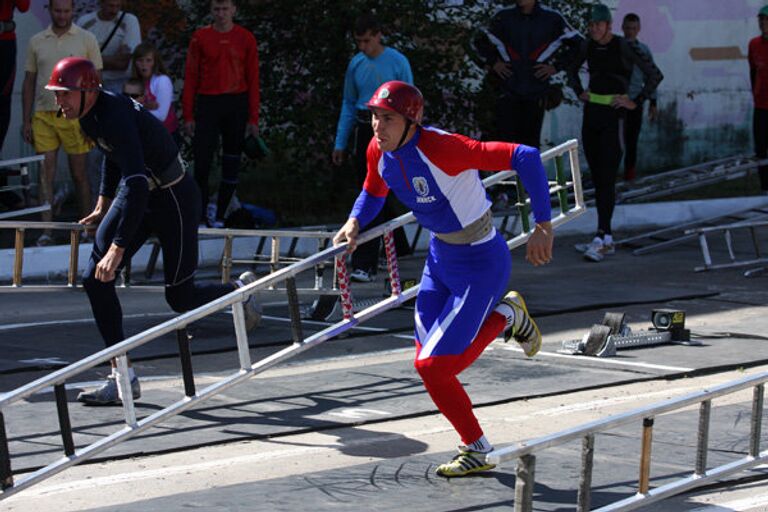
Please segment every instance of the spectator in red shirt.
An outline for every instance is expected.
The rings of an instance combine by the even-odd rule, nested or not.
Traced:
[[[256,137],[259,133],[258,120],[260,101],[257,42],[252,32],[233,22],[236,9],[233,0],[211,0],[211,11],[214,21],[212,25],[199,29],[193,34],[188,50],[182,101],[185,132],[193,138],[195,177],[202,194],[203,208],[203,223],[206,219],[206,205],[208,198],[208,180],[214,152],[217,148],[219,135],[222,140],[222,177],[218,192],[216,219],[209,219],[208,224],[213,227],[223,227],[224,215],[237,185],[243,144],[246,134]]]
[[[17,45],[16,44],[15,24],[13,17],[14,8],[25,13],[29,8],[31,0],[0,0],[0,151],[3,145],[10,121],[11,113],[11,99],[15,78]],[[22,199],[13,192],[3,191],[0,195],[0,203],[10,208],[16,208],[23,205]],[[7,182],[5,176],[0,176],[0,187],[5,186]]]
[[[753,134],[756,154],[758,158],[766,158],[768,154],[768,6],[764,6],[758,13],[758,25],[762,34],[750,40],[748,48],[748,56],[751,84],[754,100],[753,123]],[[762,192],[768,194],[768,166],[759,166],[759,173]]]

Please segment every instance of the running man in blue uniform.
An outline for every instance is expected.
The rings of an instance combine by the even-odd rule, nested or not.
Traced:
[[[106,155],[98,201],[93,212],[79,222],[86,225],[98,224],[92,252],[83,280],[98,328],[108,347],[124,340],[121,306],[115,288],[116,274],[154,232],[162,246],[166,301],[175,312],[186,312],[213,300],[256,278],[251,272],[244,273],[234,284],[197,284],[194,279],[198,257],[197,231],[201,204],[199,191],[193,178],[188,174],[171,135],[157,119],[131,98],[103,90],[94,65],[87,59],[72,57],[61,60],[54,69],[46,89],[54,91],[60,114],[69,119],[79,119],[84,134],[99,145]],[[112,372],[104,385],[94,391],[80,393],[78,400],[90,405],[110,405],[120,403],[115,377],[115,360]],[[259,306],[252,295],[245,305],[247,327],[253,328],[260,320]],[[139,381],[131,367],[130,372],[133,399],[140,398]]]
[[[472,403],[456,376],[477,359],[489,343],[502,333],[506,342],[513,337],[531,358],[541,347],[541,333],[528,314],[523,297],[513,291],[504,295],[511,271],[511,260],[505,241],[492,225],[489,201],[477,172],[515,169],[530,195],[536,226],[527,246],[526,259],[534,265],[543,265],[551,261],[553,240],[548,183],[538,150],[529,146],[499,142],[481,142],[420,124],[423,113],[423,98],[418,88],[402,82],[392,81],[381,85],[367,104],[372,113],[373,136],[367,148],[368,177],[347,221],[334,238],[334,244],[348,242],[350,251],[354,250],[360,229],[367,226],[380,210],[390,190],[414,213],[419,223],[433,233],[417,299],[415,315],[416,368],[436,406],[457,430],[462,442],[457,457],[437,468],[437,474],[448,477],[461,476],[494,468],[484,458],[493,448],[485,436],[472,410]]]

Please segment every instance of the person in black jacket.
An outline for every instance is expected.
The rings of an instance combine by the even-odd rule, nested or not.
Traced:
[[[175,142],[161,122],[134,100],[102,89],[99,77],[92,62],[84,58],[69,57],[57,62],[46,89],[54,91],[60,114],[69,119],[79,119],[82,131],[106,153],[98,201],[94,211],[79,222],[86,225],[98,224],[92,252],[84,274],[83,285],[90,301],[97,326],[108,347],[124,340],[121,306],[115,290],[115,276],[152,233],[156,234],[162,246],[166,301],[175,312],[185,312],[208,303],[255,279],[252,273],[246,272],[234,283],[200,284],[195,281],[198,259],[197,232],[201,204],[199,188],[186,170]],[[120,402],[113,360],[113,373],[101,388],[79,394],[78,400],[90,405],[112,405]],[[255,327],[260,319],[260,309],[252,294],[244,305],[247,328]],[[133,399],[140,398],[139,380],[129,368]]]
[[[550,77],[567,66],[572,49],[583,38],[578,32],[572,29],[560,13],[543,5],[537,0],[516,0],[516,6],[499,10],[492,18],[487,29],[475,39],[474,46],[484,63],[500,81],[500,93],[494,110],[496,129],[494,139],[525,144],[536,148],[540,148],[540,135],[545,109],[556,107],[559,88],[550,84]]]
[[[582,43],[568,70],[568,84],[585,104],[582,127],[582,142],[595,190],[598,224],[596,234],[591,243],[577,245],[577,249],[583,251],[586,260],[598,262],[615,252],[611,227],[611,221],[615,204],[615,189],[616,177],[623,153],[623,125],[627,111],[634,110],[651,95],[663,78],[662,73],[636,43],[612,33],[612,17],[609,8],[602,4],[595,4],[592,8],[589,25],[589,39]],[[643,88],[633,101],[627,94],[634,65],[644,74]],[[590,77],[588,89],[583,89],[578,71],[586,60]]]

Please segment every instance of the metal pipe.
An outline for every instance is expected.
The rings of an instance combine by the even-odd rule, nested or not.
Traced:
[[[225,237],[223,252],[221,264],[221,280],[222,284],[226,284],[230,281],[232,262],[233,240],[233,236],[229,235]]]
[[[564,170],[563,155],[559,155],[554,158],[557,184],[559,185],[558,194],[561,212],[564,213],[569,209],[568,200],[567,184]]]
[[[14,481],[11,466],[11,462],[8,441],[5,426],[4,416],[2,412],[0,412],[0,488],[5,491],[5,490],[14,486]]]
[[[736,257],[734,251],[731,230],[725,230],[724,237],[729,255],[730,261],[736,261]]]
[[[247,370],[251,367],[250,349],[245,324],[245,316],[242,302],[236,302],[232,307],[234,325],[236,337],[240,367],[243,370]]]
[[[77,279],[79,254],[79,248],[80,230],[70,230],[70,261],[68,275],[68,281],[67,283],[69,287],[75,287],[77,283]]]
[[[712,266],[712,260],[710,254],[708,245],[705,233],[699,233],[699,241],[705,265],[703,267],[708,268]]]
[[[761,429],[763,412],[764,390],[764,384],[760,384],[754,387],[752,409],[750,436],[750,450],[749,455],[753,457],[757,457],[760,451]]]
[[[22,286],[22,273],[23,263],[24,241],[24,228],[17,228],[15,232],[15,252],[14,261],[13,280],[12,282],[14,287],[18,287]]]
[[[529,219],[530,208],[527,203],[527,194],[523,186],[521,179],[517,175],[516,180],[517,207],[522,224],[522,231],[526,232],[530,231],[530,217]]]
[[[54,386],[54,391],[60,428],[65,455],[70,456],[74,454],[75,450],[70,419],[68,410],[68,406],[64,382]]]
[[[768,451],[763,451],[758,458],[746,457],[708,470],[706,476],[700,477],[692,475],[652,489],[646,495],[638,494],[594,510],[593,512],[611,512],[633,510],[684,492],[722,479],[728,476],[753,467],[768,461]]]
[[[582,439],[581,468],[579,482],[579,486],[577,498],[577,512],[589,512],[591,504],[591,490],[593,467],[594,445],[594,434],[589,434]]]
[[[514,508],[515,512],[532,512],[533,508],[533,490],[535,483],[535,467],[536,457],[530,454],[526,454],[519,459],[516,470]]]
[[[272,273],[276,272],[278,269],[280,253],[280,238],[275,236],[276,237],[272,237],[271,251],[270,264],[270,269]]]
[[[124,353],[116,358],[117,370],[116,381],[120,398],[122,402],[126,425],[133,427],[137,424],[137,421],[132,393],[131,381],[129,373],[128,358]]]
[[[189,338],[186,329],[177,329],[176,334],[179,351],[185,394],[188,397],[195,396],[196,392],[192,364]]]
[[[300,343],[304,340],[299,307],[299,302],[296,285],[295,278],[291,277],[286,280],[286,285],[288,300],[289,314],[290,318],[293,342],[296,343]]]
[[[654,418],[648,417],[643,420],[641,455],[640,466],[639,487],[638,492],[641,494],[647,494],[649,489],[650,475],[652,436],[654,422]]]
[[[697,437],[697,447],[695,471],[694,475],[702,476],[706,474],[707,459],[708,451],[708,445],[711,411],[711,400],[706,400],[700,403],[698,428]]]

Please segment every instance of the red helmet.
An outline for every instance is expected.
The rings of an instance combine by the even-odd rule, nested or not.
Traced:
[[[386,109],[402,115],[407,119],[415,123],[419,123],[423,112],[424,100],[420,91],[414,86],[404,82],[398,81],[390,81],[383,84],[376,90],[371,98],[366,105],[369,109],[373,107]]]
[[[94,65],[90,60],[79,57],[69,57],[60,60],[56,65],[53,70],[49,81],[45,88],[48,90],[68,90],[91,91],[100,89],[101,85],[98,74]]]

